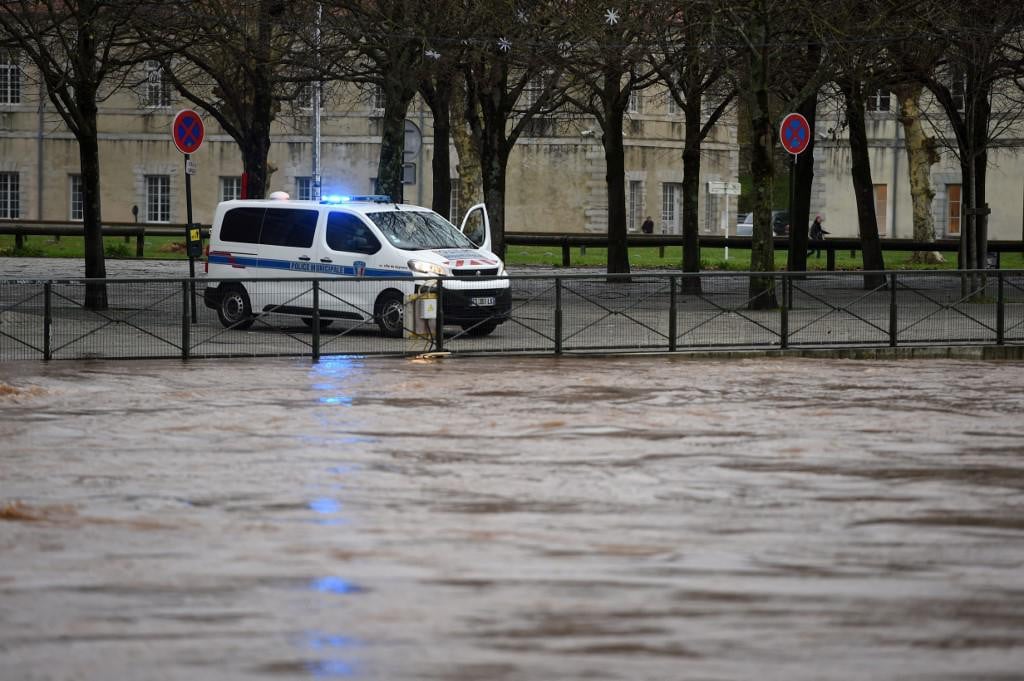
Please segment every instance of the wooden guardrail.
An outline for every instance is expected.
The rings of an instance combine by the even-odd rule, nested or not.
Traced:
[[[601,234],[505,232],[505,242],[509,245],[560,247],[562,256],[562,266],[571,267],[571,248],[608,247],[608,237]],[[14,235],[16,248],[23,248],[25,236],[83,236],[83,225],[78,222],[60,222],[20,220],[16,222],[0,222],[0,235]],[[146,236],[160,236],[185,237],[186,224],[166,224],[162,225],[110,222],[102,226],[103,236],[122,236],[136,239],[136,257],[142,257]],[[959,252],[960,240],[943,239],[930,242],[922,242],[905,239],[882,238],[883,251],[920,251]],[[835,270],[835,252],[844,250],[859,251],[862,243],[856,238],[831,238],[812,244],[827,253],[826,267],[830,272]],[[682,235],[661,235],[629,234],[626,241],[630,247],[659,247],[664,255],[664,247],[683,245]],[[727,246],[742,249],[750,249],[753,237],[710,235],[700,235],[701,246],[721,248]],[[990,253],[1024,252],[1024,241],[1012,240],[989,240],[988,245]],[[789,237],[774,237],[775,249],[780,250],[788,249]],[[209,237],[209,226],[201,226],[202,239]]]
[[[563,267],[571,266],[571,248],[608,247],[607,235],[597,234],[572,234],[505,232],[506,245],[549,246],[561,248]],[[902,251],[907,252],[920,251],[959,252],[961,244],[959,240],[945,239],[928,242],[923,242],[906,239],[881,238],[883,251]],[[818,245],[827,255],[826,268],[830,271],[835,271],[835,255],[837,251],[847,250],[854,251],[860,250],[862,241],[858,238],[830,238],[825,240],[811,243],[817,251]],[[628,247],[659,247],[664,257],[664,248],[668,246],[682,246],[684,238],[680,235],[656,235],[630,234],[627,238]],[[742,249],[751,249],[752,237],[742,236],[700,235],[700,246],[721,248],[727,246]],[[997,254],[1008,252],[1024,252],[1024,241],[989,240],[988,244],[989,252]],[[774,237],[775,250],[787,250],[789,246],[789,237]]]
[[[81,222],[60,222],[25,220],[14,222],[0,221],[0,235],[15,235],[15,247],[19,249],[24,247],[24,239],[28,236],[83,236],[84,228]],[[109,222],[102,225],[102,236],[124,236],[127,240],[134,237],[136,241],[136,257],[143,257],[146,236],[158,236],[185,237],[186,224],[141,225],[136,223]],[[209,232],[208,226],[201,226],[202,239],[207,239]]]

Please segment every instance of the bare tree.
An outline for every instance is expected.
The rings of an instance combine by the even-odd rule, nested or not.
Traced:
[[[576,108],[593,116],[601,127],[603,148],[605,153],[608,208],[608,274],[629,273],[625,179],[625,161],[624,126],[631,99],[659,79],[661,65],[649,48],[655,37],[654,27],[665,17],[657,12],[658,5],[618,1],[601,4],[579,2],[573,6],[573,50],[566,62],[574,87],[568,91],[567,98]]]
[[[208,112],[238,144],[243,160],[243,186],[246,197],[259,198],[265,197],[273,167],[268,159],[271,141],[271,126],[284,101],[293,101],[301,86],[319,79],[314,58],[304,37],[312,35],[315,15],[313,0],[194,0],[153,1],[137,14],[137,26],[159,58],[169,79],[182,95]]]
[[[966,269],[985,269],[988,235],[987,221],[986,184],[989,151],[997,139],[1021,121],[1021,108],[1008,98],[1007,93],[1021,77],[1024,61],[1019,45],[1024,25],[1024,7],[1019,3],[998,3],[973,0],[954,4],[936,1],[929,27],[944,50],[945,58],[939,66],[924,77],[924,82],[944,110],[955,139],[954,148],[959,158],[962,175],[962,202],[965,219],[961,221],[960,267]]]
[[[507,165],[515,144],[534,118],[556,108],[563,85],[556,55],[560,22],[559,3],[537,2],[529,10],[504,3],[477,3],[466,19],[467,33],[475,37],[466,41],[465,55],[461,60],[466,89],[464,116],[470,128],[474,146],[479,152],[484,197],[491,224],[493,251],[503,258],[505,251],[505,204]],[[527,87],[540,83],[530,98],[523,98]]]
[[[401,202],[403,195],[403,162],[406,114],[424,79],[429,50],[425,34],[446,3],[425,4],[414,0],[329,0],[325,3],[324,32],[332,37],[324,48],[326,60],[331,64],[332,75],[344,81],[371,86],[382,95],[384,109],[381,121],[381,143],[377,174],[377,191]]]
[[[694,2],[683,4],[672,2],[664,11],[665,21],[654,24],[656,50],[647,57],[672,99],[684,114],[683,185],[682,194],[683,272],[696,272],[700,271],[699,218],[698,213],[702,144],[735,99],[736,89],[733,82],[727,78],[731,50],[723,48],[714,17],[708,14],[704,3]],[[701,280],[697,278],[686,278],[683,286],[695,292],[700,290]]]
[[[144,56],[131,29],[131,21],[139,10],[135,3],[119,0],[4,0],[0,5],[0,29],[6,42],[24,53],[34,66],[52,104],[78,143],[83,192],[83,221],[85,252],[85,276],[91,280],[100,280],[106,277],[102,234],[101,187],[97,119],[99,105],[122,85],[126,75]],[[86,287],[84,304],[88,309],[107,309],[106,287],[102,281],[89,281]]]

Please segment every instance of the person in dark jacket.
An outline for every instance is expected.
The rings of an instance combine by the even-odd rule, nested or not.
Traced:
[[[651,217],[652,216],[648,216],[642,224],[641,229],[642,233],[647,234],[653,234],[654,230],[654,223]]]
[[[822,241],[829,232],[824,230],[822,223],[824,219],[819,213],[815,218],[809,230],[809,239],[811,242]],[[809,248],[807,256],[814,252],[816,257],[820,257],[820,244],[815,245],[813,243]]]

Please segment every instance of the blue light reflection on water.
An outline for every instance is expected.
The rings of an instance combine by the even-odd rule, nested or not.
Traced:
[[[315,392],[317,404],[332,407],[348,407],[353,405],[350,383],[363,367],[362,363],[351,357],[323,358],[310,369],[311,389]],[[304,669],[314,678],[330,678],[349,677],[355,675],[355,667],[350,661],[333,657],[338,649],[352,647],[354,641],[345,636],[320,632],[306,632],[304,647],[333,656],[307,662]],[[349,410],[332,410],[322,412],[320,419],[323,430],[317,440],[329,450],[335,450],[339,444],[344,448],[375,441],[371,438],[347,434],[337,438],[339,425],[350,425],[344,422]],[[343,525],[349,522],[341,516],[345,507],[338,498],[324,495],[312,498],[307,505],[317,516],[315,522],[321,525]],[[364,589],[338,576],[327,576],[311,580],[308,587],[313,592],[330,596],[357,594]],[[351,464],[335,463],[326,470],[333,475],[346,475],[357,471],[359,467]],[[333,491],[343,489],[342,485],[332,484]]]
[[[353,357],[331,357],[322,359],[311,367],[311,375],[316,382],[312,383],[311,388],[319,392],[335,393],[318,397],[319,404],[331,405],[352,406],[352,395],[344,393],[345,385],[345,379],[350,377],[356,370],[364,366]]]
[[[338,649],[354,647],[358,642],[348,637],[321,632],[312,631],[306,632],[303,643],[306,648],[321,653],[336,654]],[[304,667],[308,673],[315,678],[327,678],[346,677],[354,675],[355,671],[354,665],[349,661],[337,658],[330,658],[307,662]]]

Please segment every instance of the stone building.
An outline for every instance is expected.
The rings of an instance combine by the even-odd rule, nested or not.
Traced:
[[[102,184],[102,213],[105,222],[182,223],[186,221],[183,160],[171,142],[170,125],[175,112],[192,106],[174,93],[155,65],[141,66],[137,86],[118,91],[101,104],[99,126]],[[64,221],[81,219],[81,184],[76,140],[41,93],[30,67],[15,55],[0,56],[0,219]],[[520,139],[509,165],[506,219],[508,231],[549,232],[604,232],[607,228],[604,156],[598,128],[590,121],[552,118],[532,122],[532,135]],[[626,129],[627,208],[630,230],[637,230],[647,214],[654,217],[658,232],[680,232],[683,118],[663,92],[649,91],[635,95]],[[381,110],[375,107],[374,98],[336,87],[327,91],[321,117],[322,193],[371,194],[378,161]],[[283,190],[298,199],[312,196],[312,109],[298,102],[279,113],[272,134],[270,191]],[[207,140],[193,156],[198,168],[192,182],[194,220],[208,224],[218,201],[240,196],[242,164],[239,150],[210,115],[203,115]],[[422,205],[430,202],[433,144],[430,111],[418,101],[407,115],[407,139],[422,142],[408,158],[405,201]],[[719,124],[704,147],[702,187],[712,180],[737,180],[738,148],[734,122]],[[735,223],[735,199],[703,192],[700,205],[701,231],[718,230],[725,210],[728,224]]]
[[[897,118],[899,106],[896,96],[882,89],[868,99],[867,126],[877,222],[882,237],[909,239],[913,237],[912,208],[903,127]],[[815,176],[812,194],[811,215],[819,213],[826,217],[826,229],[835,237],[858,237],[857,211],[850,172],[851,157],[842,110],[833,103],[820,108],[816,121]],[[999,240],[1021,239],[1024,234],[1024,124],[1019,113],[1005,112],[1018,119],[1000,137],[989,153],[986,198],[992,212],[989,218],[989,238]],[[940,160],[931,169],[931,185],[933,190],[932,213],[936,238],[959,238],[962,219],[961,191],[962,183],[959,162],[953,150],[947,146],[940,149]],[[924,124],[930,135],[954,144],[945,116],[933,102],[923,101],[927,117]]]

